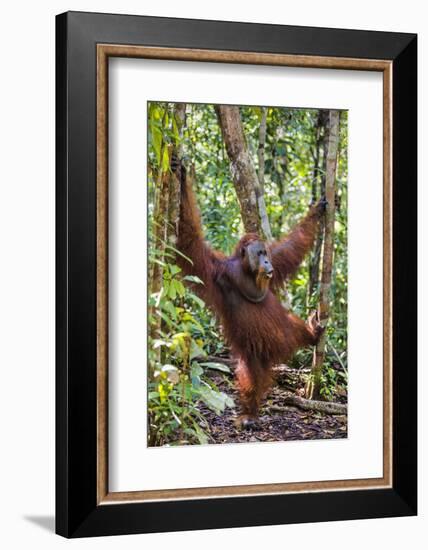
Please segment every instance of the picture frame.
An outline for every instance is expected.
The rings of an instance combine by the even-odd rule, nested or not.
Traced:
[[[56,17],[56,403],[56,533],[66,537],[78,537],[249,526],[415,515],[417,511],[417,417],[416,274],[417,36],[413,34],[317,28],[73,12],[69,12]],[[376,479],[337,480],[288,484],[195,488],[114,494],[108,489],[108,320],[107,217],[108,145],[108,60],[112,57],[140,57],[154,59],[350,70],[377,71],[383,73],[383,353],[383,477]]]

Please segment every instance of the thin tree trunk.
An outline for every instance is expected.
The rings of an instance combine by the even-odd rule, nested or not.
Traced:
[[[320,291],[320,299],[318,311],[320,323],[325,329],[328,321],[330,306],[330,292],[334,250],[335,193],[335,186],[337,157],[339,137],[339,112],[335,110],[331,110],[329,117],[329,130],[326,165],[326,196],[327,204],[325,216],[324,245],[322,272]],[[326,329],[321,336],[314,352],[312,368],[310,378],[306,390],[307,397],[314,399],[320,399],[320,392],[322,372],[324,360],[326,339]]]
[[[322,115],[322,111],[319,111],[315,128],[315,151],[313,155],[314,161],[313,173],[312,182],[312,202],[316,202],[318,198],[318,185],[320,173],[320,164],[321,148],[323,139],[322,130],[323,132]]]
[[[163,254],[167,237],[167,221],[169,197],[169,175],[160,171],[156,182],[157,190],[157,199],[154,212],[153,233],[153,238],[152,246],[154,246],[158,252],[161,252],[160,256]],[[151,294],[158,292],[161,288],[162,278],[162,266],[157,262],[155,262],[152,275],[150,289]],[[163,257],[158,257],[161,261]]]
[[[276,131],[276,138],[272,148],[273,169],[274,168],[273,174],[278,188],[278,192],[282,206],[279,225],[279,233],[278,237],[282,235],[284,229],[283,228],[286,217],[286,210],[285,205],[287,198],[286,181],[286,177],[288,169],[287,149],[284,143],[284,155],[277,156],[278,136]],[[287,280],[279,290],[278,288],[278,297],[280,300],[282,305],[287,309],[291,309],[291,300],[288,291],[288,282]],[[282,123],[284,134],[286,134],[286,129],[289,122],[289,117]],[[281,174],[278,169],[279,165],[281,168]]]
[[[180,183],[174,173],[170,173],[169,176],[169,193],[168,218],[167,243],[174,247],[176,243],[178,234],[179,215],[180,209]],[[179,135],[178,136],[177,142],[172,148],[170,156],[174,153],[180,160],[182,157],[182,149],[181,140],[185,124],[186,110],[186,103],[175,103],[173,114]]]
[[[158,200],[157,198],[154,214],[154,227],[152,240],[152,244],[159,253],[156,260],[162,261],[167,237],[167,222],[169,195],[169,174],[163,173],[161,169],[156,183],[158,190]],[[158,262],[154,262],[149,288],[150,296],[161,291],[163,279],[163,270],[162,265]],[[152,338],[157,338],[161,323],[161,317],[153,319],[150,325],[150,334]],[[154,313],[154,308],[152,307],[149,312],[151,317]],[[160,358],[160,348],[158,348]]]
[[[272,234],[269,219],[267,214],[265,201],[264,198],[264,188],[265,166],[265,148],[267,124],[267,107],[262,107],[262,115],[259,130],[258,162],[258,185],[256,189],[256,193],[258,201],[258,206],[262,229],[265,236],[268,240],[272,240]]]
[[[161,164],[157,186],[159,194],[159,199],[154,214],[155,227],[154,244],[160,253],[157,259],[164,262],[165,245],[168,244],[175,247],[178,234],[178,230],[180,206],[180,183],[175,175],[170,171],[164,172]],[[185,121],[185,115],[186,105],[183,103],[176,103],[174,107],[172,115],[177,126],[178,134],[175,145],[169,146],[169,160],[174,152],[180,159],[182,155],[182,149],[180,142]],[[151,289],[152,294],[161,291],[163,284],[163,267],[158,261],[154,265]],[[152,337],[156,337],[156,333],[162,328],[163,322],[160,317],[155,319],[151,326],[151,333]],[[161,348],[158,348],[160,357]],[[163,148],[168,146],[164,143]],[[161,157],[163,160],[163,150]]]
[[[156,180],[156,201],[153,216],[153,227],[152,244],[160,254],[157,259],[162,260],[163,253],[165,249],[165,244],[167,239],[169,191],[169,174],[162,171],[162,167],[160,167]],[[159,262],[155,262],[153,266],[153,270],[151,275],[150,294],[152,294],[160,291],[162,282],[163,269]],[[162,146],[162,159],[165,145]]]
[[[319,133],[317,143],[317,160],[316,173],[314,170],[314,182],[312,192],[312,196],[314,203],[319,198],[325,195],[327,147],[328,141],[328,124],[329,120],[328,111],[322,110],[319,114],[318,125]],[[321,219],[312,257],[309,268],[308,300],[313,295],[319,284],[319,276],[321,255],[324,231],[324,219]],[[316,192],[319,183],[319,196]]]
[[[264,191],[264,184],[265,162],[265,144],[266,140],[267,118],[267,108],[263,106],[262,111],[262,115],[260,123],[259,132],[258,162],[258,176],[260,188]]]
[[[286,145],[284,141],[284,155],[277,155],[277,147],[280,139],[278,135],[278,129],[277,127],[275,141],[272,148],[272,155],[274,171],[273,173],[278,189],[278,193],[283,207],[280,215],[279,232],[279,236],[283,234],[285,220],[287,216],[286,208],[284,208],[287,198],[287,192],[285,183],[287,179],[287,173],[289,176],[288,159]],[[288,116],[281,124],[283,129],[284,135],[286,135],[290,117]]]
[[[162,163],[167,145],[162,138],[160,158],[160,162],[155,184],[155,206],[153,214],[153,222],[152,245],[158,253],[157,258],[158,262],[154,262],[150,273],[149,292],[152,295],[160,292],[162,288],[163,278],[163,268],[160,262],[162,261],[168,236],[168,213],[169,203],[170,181],[169,173],[163,171]],[[150,307],[149,314],[152,319],[149,330],[152,338],[158,337],[158,332],[161,326],[161,317],[153,319],[154,313],[154,307]],[[162,122],[162,133],[164,130],[167,116],[168,106],[166,104],[164,116]],[[160,360],[160,348],[156,352]]]
[[[165,232],[163,230],[165,224],[158,225],[157,222],[159,216],[158,212],[164,210],[165,213],[167,209],[167,204],[165,205],[168,195],[162,194],[163,181],[162,166],[162,161],[165,145],[162,137],[160,146],[159,165],[156,170],[153,170],[154,188],[154,203],[153,220],[151,234],[151,245],[157,249],[159,240]],[[149,267],[149,294],[156,292],[155,287],[157,286],[155,281],[158,281],[160,276],[159,267],[155,261]],[[168,111],[168,106],[166,103],[162,121],[162,128],[164,128],[166,122]]]
[[[259,209],[259,204],[265,205],[263,195],[260,199],[259,186],[259,182],[255,168],[248,150],[243,131],[239,108],[235,106],[231,106],[217,105],[216,110],[230,163],[233,181],[240,206],[243,223],[246,232],[257,233],[269,239],[269,236],[263,231]]]

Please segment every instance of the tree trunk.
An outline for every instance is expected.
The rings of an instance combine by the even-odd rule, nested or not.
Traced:
[[[287,200],[287,189],[285,184],[287,180],[287,175],[291,177],[289,170],[288,163],[289,161],[287,153],[287,149],[284,137],[280,138],[278,135],[278,125],[275,132],[276,136],[275,141],[272,147],[273,176],[277,185],[279,197],[283,207],[280,215],[279,230],[278,238],[283,234],[285,221],[287,217],[287,212],[284,206]],[[287,129],[290,122],[290,114],[279,123],[283,132],[283,136],[287,136]],[[283,145],[284,154],[277,154],[278,143],[282,140],[284,140]]]
[[[328,122],[329,120],[328,111],[321,110],[319,114],[317,125],[317,135],[316,158],[314,169],[314,174],[312,190],[312,199],[314,203],[325,194],[326,165],[328,134]],[[309,268],[308,303],[310,298],[314,293],[318,287],[322,245],[324,232],[324,220],[321,220]]]
[[[248,150],[243,131],[239,108],[235,106],[231,106],[217,105],[216,110],[230,164],[233,181],[240,206],[243,223],[246,232],[255,233],[269,239],[270,230],[270,226],[267,235],[263,229],[260,214],[260,204],[265,211],[264,198],[259,189],[259,182],[255,168]]]
[[[273,177],[278,188],[278,193],[282,207],[280,216],[278,237],[280,238],[283,233],[285,220],[287,215],[287,212],[285,206],[287,198],[286,179],[288,168],[287,150],[284,142],[284,155],[277,155],[278,140],[279,141],[277,133],[278,127],[276,129],[276,138],[271,149],[273,168]],[[288,291],[289,282],[287,280],[278,291],[278,297],[282,305],[287,309],[291,309],[291,300]],[[289,116],[281,123],[285,136],[287,131],[287,126],[290,120]]]
[[[267,108],[263,106],[259,130],[259,136],[258,159],[258,174],[259,184],[262,191],[264,190],[264,184],[265,162],[265,144],[266,140],[267,118]]]
[[[267,107],[262,107],[262,115],[259,130],[258,162],[258,184],[256,188],[256,193],[258,200],[258,206],[262,229],[267,240],[272,240],[272,234],[269,219],[267,214],[265,201],[264,198],[264,187],[265,165],[265,148],[267,124]]]
[[[160,292],[163,285],[163,268],[161,263],[164,259],[165,247],[167,243],[174,245],[178,223],[179,211],[180,189],[179,183],[169,170],[164,171],[163,161],[164,155],[168,147],[163,137],[166,130],[166,125],[168,110],[168,104],[166,104],[164,116],[162,122],[162,136],[160,160],[155,186],[155,206],[153,214],[153,224],[152,245],[157,251],[157,262],[154,262],[150,275],[149,293],[152,295]],[[157,338],[159,330],[162,322],[160,317],[153,320],[154,310],[153,306],[148,313],[153,318],[150,327],[150,334],[152,338]],[[177,124],[177,128],[180,128],[178,120],[180,116],[184,117],[183,104],[176,104],[173,113]],[[158,358],[160,358],[160,348],[158,348]],[[169,159],[171,155],[171,151],[169,151]]]
[[[157,256],[157,260],[162,261],[167,237],[167,230],[168,226],[167,222],[169,195],[169,174],[162,172],[162,168],[160,168],[156,184],[157,195],[154,212],[154,216],[152,242],[151,246],[155,247],[160,254]],[[163,281],[163,270],[162,265],[158,262],[154,262],[149,286],[149,295],[157,294],[161,290]],[[152,319],[149,328],[151,338],[159,338],[158,332],[161,326],[161,317],[154,318],[154,309],[153,305],[149,310],[149,315]],[[159,361],[161,353],[161,347],[155,351]]]
[[[154,182],[154,202],[153,223],[151,227],[151,245],[157,250],[159,246],[164,247],[166,232],[165,216],[167,212],[168,204],[168,193],[165,193],[166,184],[163,179],[162,165],[162,161],[165,145],[162,133],[158,163],[158,166],[152,170]],[[160,287],[160,281],[162,277],[162,268],[154,261],[149,268],[149,279],[148,290],[150,295],[158,291]],[[168,114],[168,106],[166,103],[162,120],[162,132],[164,128]],[[161,220],[160,224],[157,222]]]
[[[169,201],[169,174],[162,171],[160,167],[156,181],[156,200],[153,218],[153,229],[152,244],[160,254],[157,260],[162,260],[163,253],[165,249],[165,245],[167,238],[168,205]],[[161,264],[156,261],[153,266],[153,270],[151,275],[150,294],[158,293],[162,286],[162,278],[163,272]]]
[[[319,307],[318,309],[320,324],[325,329],[328,321],[330,305],[330,290],[334,251],[334,232],[335,210],[335,186],[336,170],[339,135],[339,112],[335,110],[331,110],[329,117],[329,129],[326,164],[326,196],[327,204],[325,216],[324,246],[322,272]],[[306,390],[307,397],[314,399],[319,399],[323,364],[324,360],[326,339],[326,329],[321,336],[314,352],[312,368],[310,378]]]
[[[168,221],[167,240],[168,244],[174,247],[176,243],[178,234],[179,215],[180,209],[180,183],[174,173],[170,173],[169,176],[169,193],[168,216]],[[175,103],[173,114],[178,133],[176,139],[176,143],[172,148],[170,156],[174,153],[180,160],[182,157],[182,149],[181,140],[185,124],[186,110],[186,103]]]
[[[158,196],[154,213],[154,245],[160,253],[157,259],[160,261],[164,261],[165,244],[175,247],[178,234],[178,230],[180,206],[180,183],[175,175],[169,170],[164,172],[161,164],[159,171],[159,175],[156,184]],[[185,116],[186,104],[182,103],[178,103],[174,105],[173,115],[175,123],[177,127],[177,134],[175,137],[175,144],[169,147],[169,160],[173,153],[181,159],[182,153],[182,148],[180,143],[185,122]],[[159,292],[162,288],[163,284],[163,269],[161,263],[157,262],[154,265],[150,289],[151,294]],[[151,325],[151,336],[156,339],[157,333],[162,327],[163,322],[160,317],[154,320]],[[161,160],[163,157],[163,150],[167,145],[163,142]],[[167,128],[163,127],[163,133]],[[159,348],[159,358],[160,354],[161,348]]]

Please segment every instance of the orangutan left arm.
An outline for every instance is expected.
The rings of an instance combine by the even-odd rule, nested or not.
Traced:
[[[321,199],[316,205],[312,206],[306,216],[293,228],[289,234],[282,239],[274,242],[270,245],[270,249],[272,265],[274,270],[272,284],[275,288],[279,286],[289,277],[295,273],[306,255],[312,247],[318,230],[320,219],[325,209],[326,203],[325,199]]]

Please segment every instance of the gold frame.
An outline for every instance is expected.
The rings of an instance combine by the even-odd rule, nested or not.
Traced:
[[[335,490],[392,488],[392,176],[392,61],[244,52],[137,46],[129,46],[117,44],[97,44],[97,505],[106,505],[110,503],[152,501],[158,500],[260,495]],[[108,245],[108,57],[126,57],[171,60],[194,61],[319,68],[377,71],[383,73],[383,240],[384,250],[383,275],[383,477],[370,479],[342,480],[215,487],[121,492],[108,492],[108,427],[107,422],[108,400],[108,272],[107,255]]]

